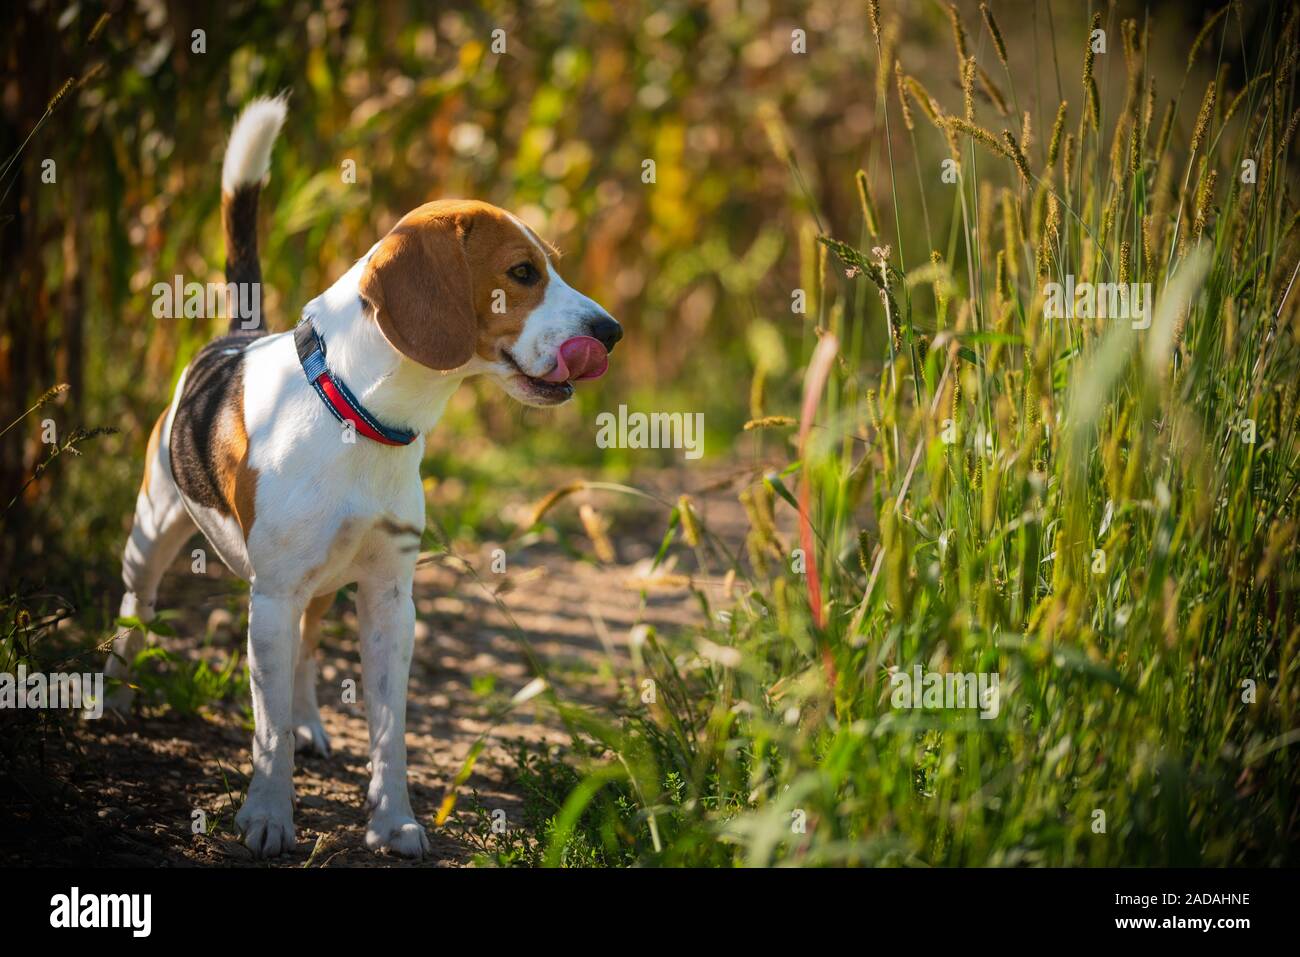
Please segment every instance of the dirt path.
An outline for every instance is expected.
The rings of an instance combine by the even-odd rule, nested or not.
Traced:
[[[508,821],[519,820],[520,797],[511,787],[508,745],[513,739],[566,741],[534,700],[492,726],[492,708],[532,680],[518,639],[521,631],[566,699],[596,705],[616,699],[630,631],[641,622],[667,632],[699,620],[699,604],[685,588],[651,591],[646,601],[627,580],[655,553],[665,527],[662,512],[633,521],[618,521],[610,532],[618,560],[608,564],[576,559],[555,543],[542,541],[519,550],[511,545],[508,574],[490,575],[493,542],[461,557],[478,568],[482,583],[457,562],[438,558],[420,566],[416,578],[417,639],[410,684],[407,737],[412,805],[419,820],[430,822],[475,741],[488,732],[486,746],[461,794],[476,790],[484,807],[504,810]],[[251,770],[249,729],[242,704],[226,703],[185,718],[166,708],[81,724],[70,731],[71,758],[60,768],[67,814],[31,807],[28,837],[0,841],[0,861],[7,863],[70,863],[121,866],[247,865],[254,863],[234,832],[232,817]],[[326,619],[319,688],[322,716],[334,750],[329,759],[299,754],[295,773],[298,850],[274,864],[284,866],[407,866],[405,862],[372,853],[364,846],[367,731],[363,703],[345,704],[342,691],[349,677],[362,686],[352,602],[337,601]],[[199,577],[188,574],[188,558],[164,581],[159,606],[183,609],[165,646],[183,656],[217,663],[243,648],[244,606],[224,568]],[[700,507],[714,529],[734,541],[744,521],[733,490],[702,494]],[[430,829],[434,866],[458,866],[470,863],[474,850],[449,828]],[[658,477],[665,490],[711,485],[695,473],[676,486],[674,476]],[[207,834],[191,832],[196,810],[206,815]],[[575,508],[588,498],[600,504],[599,494],[582,492],[567,506]]]

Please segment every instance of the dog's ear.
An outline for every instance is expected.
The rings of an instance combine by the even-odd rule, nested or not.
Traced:
[[[460,221],[449,216],[413,222],[400,222],[379,244],[364,268],[359,286],[360,294],[374,307],[376,320],[386,339],[407,357],[433,370],[451,370],[464,364],[474,355],[477,332],[469,270],[464,251]]]

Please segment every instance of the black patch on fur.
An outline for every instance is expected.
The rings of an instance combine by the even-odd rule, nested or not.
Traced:
[[[170,463],[176,484],[185,496],[195,503],[215,509],[222,515],[231,515],[231,505],[223,495],[218,476],[214,447],[223,410],[233,407],[242,410],[244,349],[262,336],[260,332],[245,332],[218,338],[207,345],[195,356],[186,373],[184,391],[178,403],[170,435]]]
[[[225,274],[228,282],[242,289],[244,284],[261,284],[261,276],[257,240],[257,214],[260,185],[250,184],[239,187],[232,195],[223,197],[222,214],[227,254]],[[231,314],[228,328],[229,332],[265,330],[266,326],[262,316],[246,315],[238,299],[242,298],[253,301],[246,293],[243,297],[237,296],[231,306]]]

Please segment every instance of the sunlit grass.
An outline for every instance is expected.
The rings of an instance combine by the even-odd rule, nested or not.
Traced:
[[[953,118],[915,82],[910,88],[962,171],[954,186],[916,165],[932,219],[951,193],[954,214],[946,249],[904,251],[889,225],[918,212],[895,205],[908,162],[891,151],[885,178],[862,178],[862,244],[824,235],[822,248],[804,244],[802,274],[815,282],[805,356],[833,341],[829,380],[805,403],[803,458],[743,490],[751,521],[747,560],[734,564],[678,505],[668,523],[676,547],[694,547],[703,570],[735,572],[734,604],[701,629],[685,636],[645,634],[624,677],[625,711],[619,722],[556,704],[598,746],[547,827],[543,862],[631,863],[680,864],[1115,865],[1295,863],[1297,726],[1296,417],[1295,205],[1289,191],[1297,16],[1274,8],[1270,30],[1248,41],[1239,101],[1207,91],[1190,130],[1171,122],[1146,65],[1147,23],[1111,23],[1111,60],[1125,64],[1127,97],[1119,116],[1103,114],[1096,88],[1102,64],[1080,46],[1084,77],[1047,121],[1050,150],[1028,141],[1018,117],[986,131],[969,104]],[[987,721],[972,710],[891,708],[890,669],[998,674],[1001,711]],[[1043,286],[1071,275],[1077,282],[1150,283],[1156,300],[1149,329],[1116,319],[1046,318]],[[1188,58],[1219,56],[1240,27],[1231,11],[1197,40]],[[806,482],[811,553],[797,557],[791,527]],[[800,415],[800,408],[767,406],[758,383],[752,415]],[[876,107],[900,115],[892,84],[879,84]],[[912,143],[926,133],[918,115],[906,123]],[[975,51],[975,40],[958,27],[958,49]],[[959,60],[958,76],[973,85],[971,60]],[[1254,181],[1243,181],[1243,160],[1255,159]]]

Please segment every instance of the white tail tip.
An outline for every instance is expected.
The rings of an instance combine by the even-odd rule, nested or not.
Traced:
[[[284,94],[274,98],[257,98],[247,105],[233,127],[225,153],[222,170],[222,188],[225,193],[233,193],[243,186],[260,184],[267,174],[272,146],[287,114],[287,103]]]

